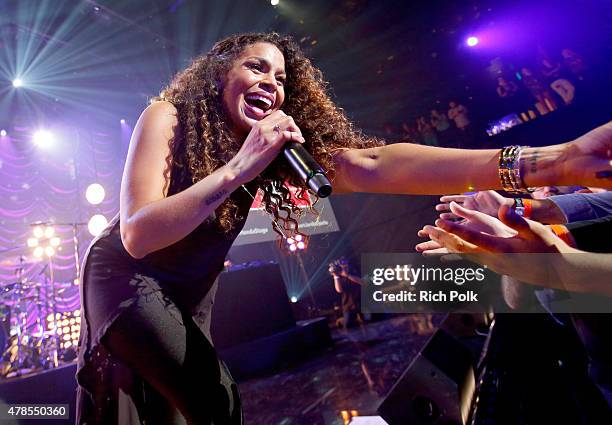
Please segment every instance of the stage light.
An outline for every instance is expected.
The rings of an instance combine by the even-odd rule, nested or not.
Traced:
[[[7,135],[7,131],[5,129],[1,129],[3,130],[0,130],[0,136],[2,137],[6,137]]]
[[[295,240],[299,242],[302,241],[303,237],[301,234],[297,234],[295,237]]]
[[[126,120],[125,119],[121,119],[120,122],[121,124],[125,124],[126,122]]]
[[[27,246],[30,248],[34,248],[34,247],[38,246],[39,242],[40,241],[36,238],[28,238],[27,242]]]
[[[52,247],[57,247],[59,246],[61,242],[60,238],[56,237],[52,237],[49,242]]]
[[[85,196],[89,203],[93,205],[98,205],[104,200],[105,196],[105,191],[102,185],[98,184],[99,183],[95,183],[88,186]]]
[[[19,78],[15,78],[12,82],[13,87],[18,88],[22,86],[23,86],[23,80],[22,80]]]
[[[477,45],[479,43],[479,39],[478,38],[474,36],[471,36],[467,38],[466,43],[469,47],[473,47]]]
[[[289,246],[289,250],[292,252],[296,251],[297,247],[297,246],[292,244],[292,245]]]
[[[44,232],[44,236],[47,238],[51,238],[54,236],[55,232],[54,228],[51,226],[49,226],[45,228]]]
[[[301,250],[304,250],[305,249],[305,245],[304,242],[301,241],[297,243],[297,248]]]
[[[291,298],[291,302],[293,303],[297,303],[298,299],[296,296],[292,296]]]
[[[36,238],[42,238],[44,235],[44,230],[39,226],[38,226],[33,229],[33,233]]]
[[[35,248],[33,252],[34,257],[39,258],[40,258],[43,256],[44,252],[44,248],[39,246]]]
[[[279,4],[279,0],[271,0],[270,2],[272,6],[277,6]]]
[[[35,133],[33,137],[33,141],[37,146],[45,148],[46,147],[50,146],[53,142],[53,135],[48,131],[44,130],[40,130]]]
[[[91,235],[95,237],[99,235],[104,229],[108,223],[107,219],[101,214],[97,214],[92,216],[88,223],[88,229]]]
[[[51,246],[47,246],[44,250],[47,257],[51,257],[55,255],[55,249]]]

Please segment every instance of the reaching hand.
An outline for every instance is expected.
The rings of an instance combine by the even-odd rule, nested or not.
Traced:
[[[462,218],[462,221],[454,224],[475,233],[479,233],[504,237],[513,237],[517,232],[497,219],[481,212],[468,209],[461,206],[455,202],[451,202],[450,207],[451,213],[447,214],[453,216],[453,218]],[[461,252],[450,250],[444,245],[432,238],[432,240],[416,245],[416,250],[426,255],[435,255],[444,254],[450,252]],[[432,226],[428,226],[418,232],[418,236],[422,237],[426,237],[430,236],[427,229]],[[444,222],[442,220],[437,220],[436,224]]]
[[[463,253],[554,253],[571,251],[571,248],[555,235],[545,226],[537,222],[526,220],[519,216],[510,208],[506,206],[502,206],[499,211],[499,220],[490,221],[488,217],[481,213],[467,210],[453,205],[450,209],[457,215],[465,215],[469,217],[468,222],[477,222],[479,226],[489,226],[489,231],[482,231],[482,227],[476,228],[440,219],[435,221],[436,226],[426,226],[419,232],[419,236],[428,236],[435,242],[450,252]],[[418,251],[423,251],[422,243],[421,249],[417,246]]]
[[[493,217],[497,217],[499,208],[503,205],[513,206],[514,200],[505,197],[492,190],[488,191],[482,191],[469,195],[445,195],[440,198],[441,203],[435,206],[436,211],[448,211],[450,202],[460,203],[464,207],[470,210],[475,210]],[[444,212],[439,215],[441,219],[450,220],[459,218],[456,214]]]
[[[562,180],[561,184],[571,185],[572,184],[578,184],[586,186],[602,187],[608,189],[612,189],[612,121],[611,121],[566,144],[566,150],[562,158],[557,164]]]

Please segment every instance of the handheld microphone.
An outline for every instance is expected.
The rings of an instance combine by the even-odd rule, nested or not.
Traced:
[[[312,157],[300,143],[294,142],[287,142],[283,148],[283,154],[293,169],[306,184],[321,198],[327,198],[332,192],[332,186],[325,174],[322,168]]]

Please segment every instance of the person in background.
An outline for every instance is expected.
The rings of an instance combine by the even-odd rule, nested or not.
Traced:
[[[586,69],[586,66],[581,56],[575,52],[567,48],[562,50],[561,55],[562,55],[564,64],[567,68],[574,76],[577,80],[582,81],[584,78],[584,73]]]
[[[406,121],[401,124],[402,134],[402,140],[405,142],[416,143],[420,143],[420,135],[415,125],[411,125]]]
[[[498,76],[497,81],[498,85],[496,89],[498,96],[502,98],[507,98],[515,96],[518,90],[518,86],[512,81],[507,80],[502,76]]]
[[[456,126],[460,130],[465,131],[468,127],[470,125],[470,121],[468,117],[468,111],[466,107],[453,101],[449,102],[448,118],[454,121]]]
[[[556,103],[550,92],[530,68],[524,67],[521,70],[523,84],[529,91],[539,104],[538,110],[543,114],[553,111],[557,108]]]
[[[439,146],[437,136],[435,131],[431,124],[426,120],[424,116],[422,116],[417,119],[417,128],[421,136],[424,145],[433,146]]]
[[[341,295],[341,305],[343,316],[343,325],[345,329],[352,327],[365,320],[360,310],[361,302],[361,286],[363,282],[361,278],[349,272],[349,262],[342,257],[329,264],[328,271],[333,278],[334,282],[334,287],[337,293]]]
[[[442,146],[449,147],[451,142],[450,137],[450,124],[446,115],[446,114],[441,113],[436,109],[431,109],[430,115],[431,125],[434,127],[438,134],[437,135],[442,145]]]
[[[562,68],[560,64],[547,57],[543,57],[541,63],[541,73],[546,79],[550,86],[563,101],[567,105],[571,104],[574,98],[575,92],[575,87],[564,75]]]

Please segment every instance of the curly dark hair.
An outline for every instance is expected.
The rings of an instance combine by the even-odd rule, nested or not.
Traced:
[[[236,140],[232,135],[222,101],[225,78],[237,57],[249,46],[259,42],[271,43],[281,51],[284,57],[287,78],[285,84],[285,100],[281,109],[293,118],[306,140],[304,146],[321,165],[333,181],[334,174],[332,153],[341,148],[360,148],[380,145],[378,140],[365,137],[355,129],[340,108],[333,103],[326,91],[327,84],[323,79],[321,71],[314,67],[291,37],[280,35],[276,33],[251,33],[231,36],[216,43],[208,53],[195,59],[189,67],[176,75],[171,82],[154,101],[162,100],[171,102],[178,111],[178,126],[172,139],[165,172],[166,186],[171,194],[200,180],[228,162],[240,150],[243,140]],[[275,159],[255,181],[264,194],[262,202],[266,211],[274,217],[275,231],[279,233],[277,226],[289,230],[297,231],[298,224],[291,214],[299,216],[300,210],[293,201],[284,181],[299,188],[296,198],[307,201],[305,184],[292,172],[283,159]],[[238,206],[230,196],[217,210],[217,219],[222,229],[229,232],[242,217],[237,217]]]

